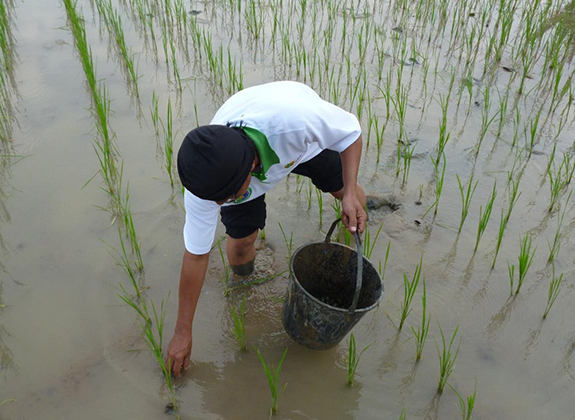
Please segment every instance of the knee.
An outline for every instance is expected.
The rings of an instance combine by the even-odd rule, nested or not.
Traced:
[[[247,237],[238,239],[228,237],[228,253],[233,255],[237,257],[242,257],[253,253],[255,241],[257,237],[257,231]]]

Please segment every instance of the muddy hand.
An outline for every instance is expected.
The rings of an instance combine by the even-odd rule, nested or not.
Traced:
[[[167,356],[165,361],[166,365],[171,371],[176,378],[180,377],[183,371],[189,367],[192,344],[192,339],[191,334],[181,333],[176,332],[173,337],[168,346],[167,352]]]
[[[344,224],[349,230],[352,234],[357,230],[361,233],[363,233],[367,216],[363,207],[355,195],[348,197],[344,196],[342,200],[342,220]]]

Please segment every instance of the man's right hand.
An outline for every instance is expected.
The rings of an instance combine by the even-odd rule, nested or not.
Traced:
[[[192,344],[192,339],[191,332],[187,333],[175,332],[173,337],[168,345],[166,361],[166,367],[170,367],[171,372],[176,378],[180,377],[183,371],[189,367]]]

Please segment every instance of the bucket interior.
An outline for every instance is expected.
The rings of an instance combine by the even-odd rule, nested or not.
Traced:
[[[350,248],[336,243],[315,243],[299,248],[292,257],[292,273],[303,288],[315,298],[328,305],[343,309],[349,309],[352,303],[355,291],[357,271],[357,253]],[[363,264],[363,282],[358,304],[358,309],[367,308],[377,303],[381,298],[383,286],[379,275],[373,266],[364,257]]]

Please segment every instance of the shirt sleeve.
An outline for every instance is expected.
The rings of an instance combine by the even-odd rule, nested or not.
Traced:
[[[317,143],[322,150],[328,149],[336,151],[341,153],[357,140],[361,134],[361,127],[357,118],[352,114],[333,104],[318,98],[317,102],[313,104],[315,108],[306,111],[306,141],[309,143]]]
[[[188,252],[197,255],[202,255],[208,253],[211,249],[214,240],[218,217],[219,206],[214,202],[200,199],[185,189],[184,198],[186,216],[183,234],[185,247]]]

